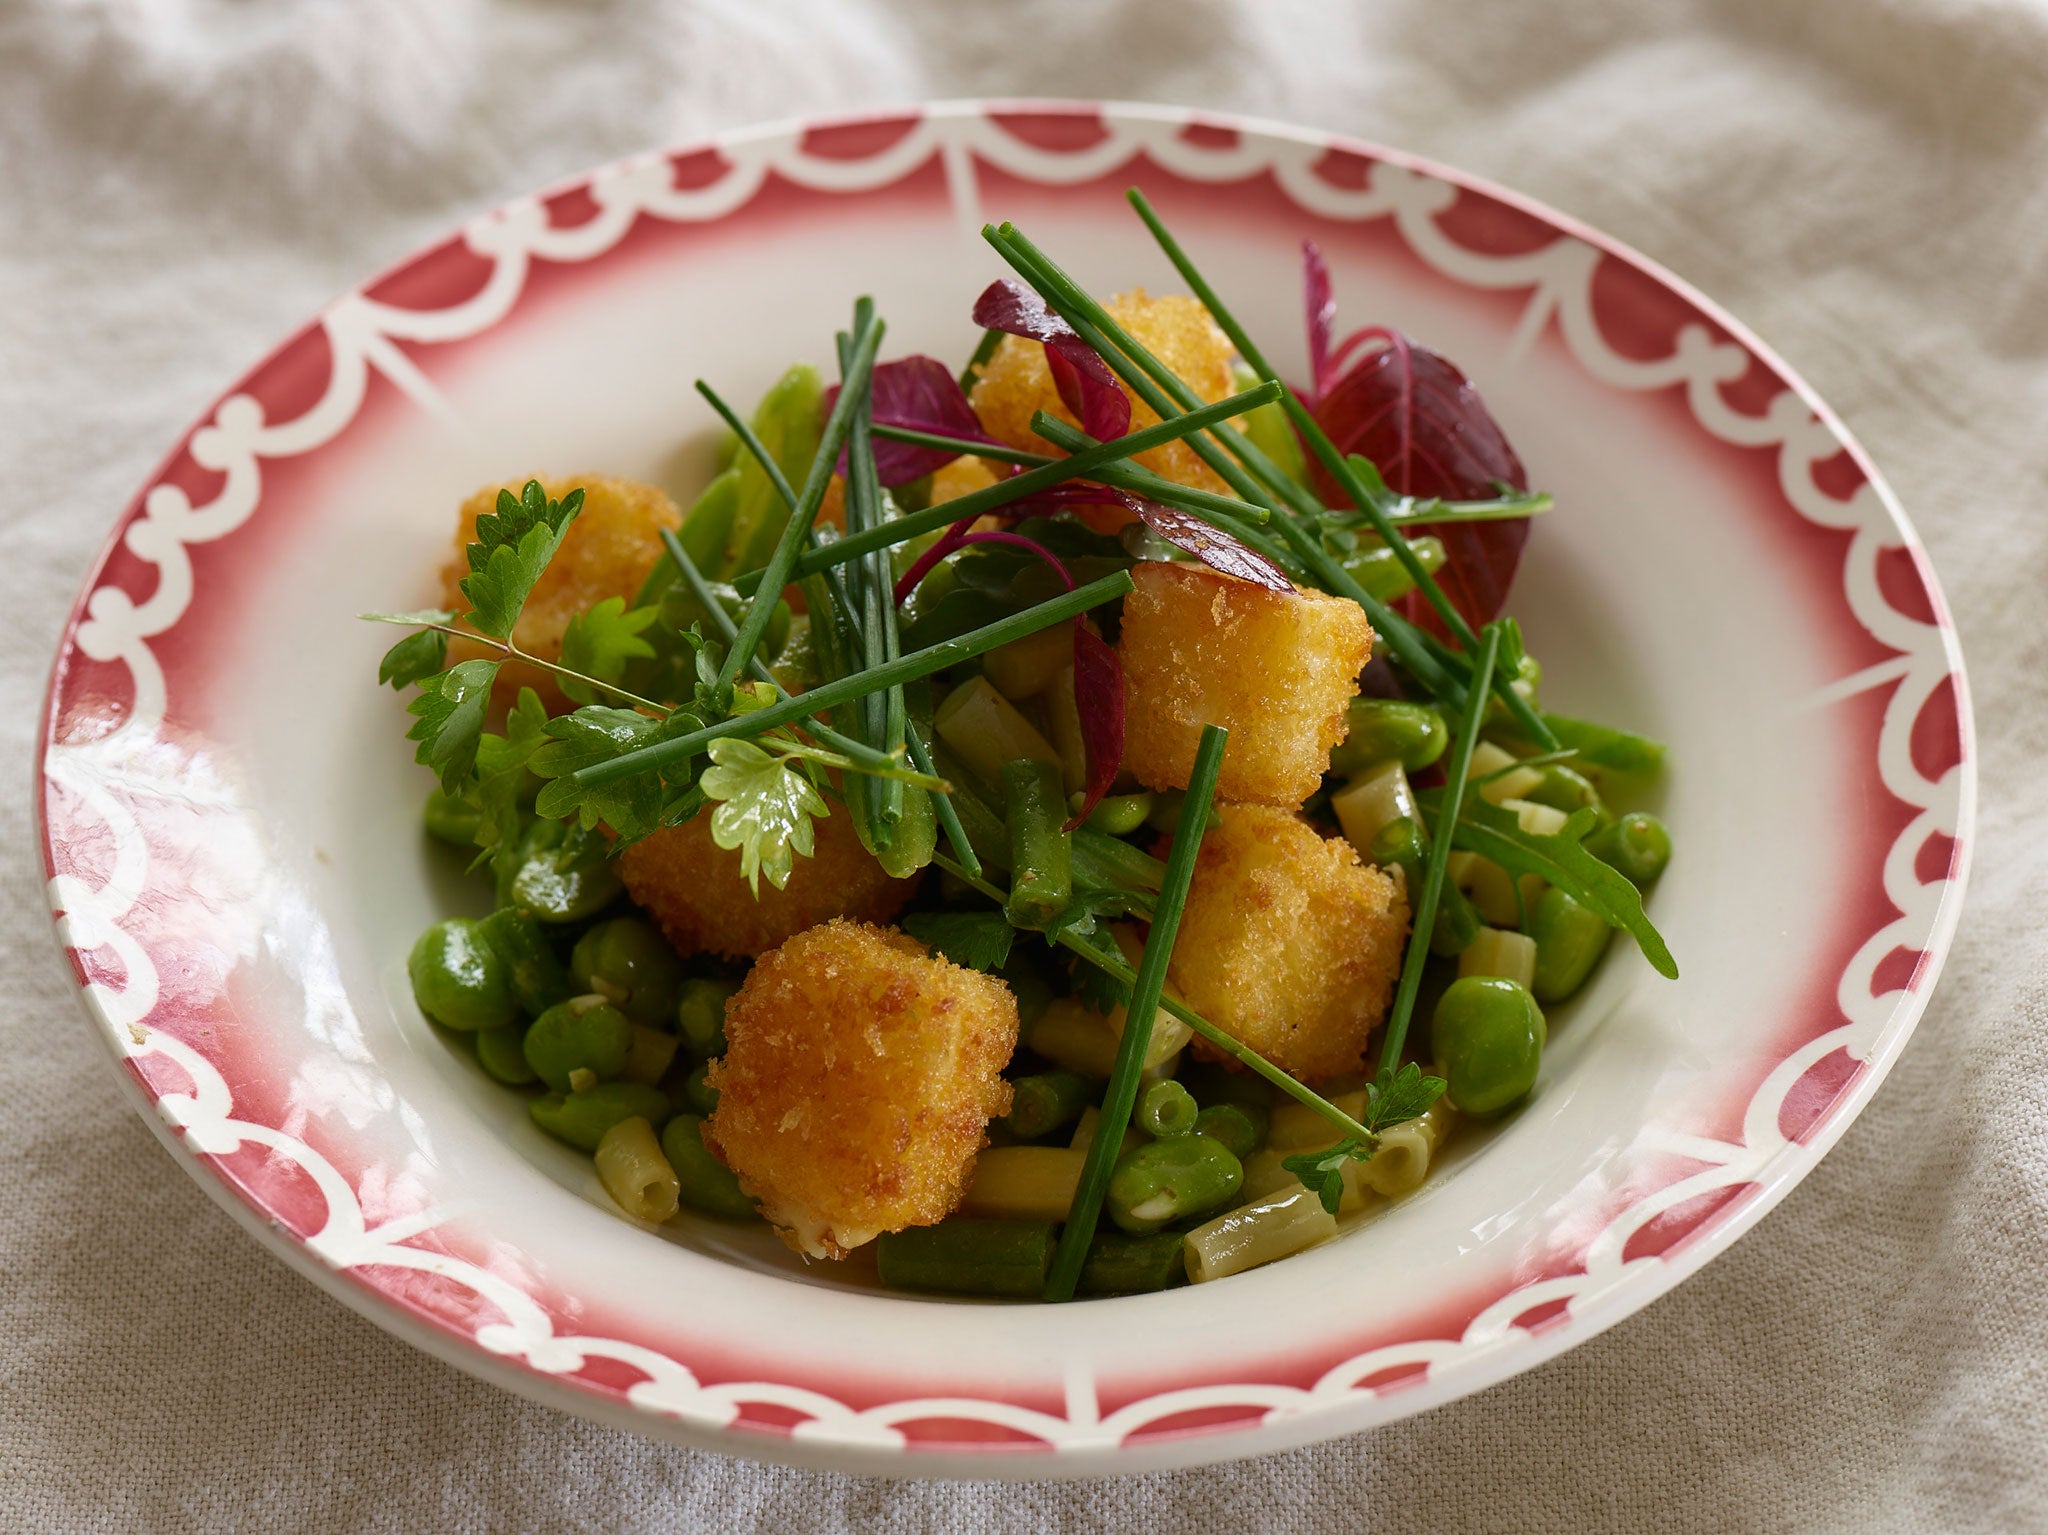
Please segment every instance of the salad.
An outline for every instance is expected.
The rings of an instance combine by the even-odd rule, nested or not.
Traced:
[[[464,504],[441,609],[365,616],[411,629],[382,659],[379,680],[411,694],[409,739],[437,779],[424,821],[495,893],[490,915],[434,923],[407,961],[419,1008],[558,1139],[591,1155],[602,1187],[633,1218],[765,1220],[807,1260],[866,1260],[897,1289],[1056,1300],[1211,1281],[1327,1241],[1355,1211],[1413,1192],[1460,1123],[1510,1114],[1538,1084],[1550,1008],[1580,989],[1620,929],[1665,976],[1677,967],[1641,903],[1672,851],[1654,815],[1617,812],[1661,770],[1656,742],[1542,707],[1539,668],[1503,607],[1521,547],[1549,505],[1464,376],[1401,332],[1371,327],[1337,340],[1328,271],[1305,243],[1309,381],[1290,389],[1138,192],[1130,199],[1190,292],[1095,299],[1011,224],[983,231],[1011,272],[980,295],[965,365],[883,354],[884,321],[863,298],[837,341],[835,384],[798,365],[747,416],[698,383],[730,430],[723,465],[685,514],[659,488],[603,476],[511,481]]]

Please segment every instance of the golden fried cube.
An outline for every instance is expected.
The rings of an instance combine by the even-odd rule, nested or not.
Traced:
[[[709,811],[630,845],[618,854],[617,868],[630,896],[651,914],[678,950],[686,954],[705,952],[736,959],[753,957],[830,918],[841,917],[884,923],[900,912],[920,883],[916,877],[892,879],[860,842],[844,806],[815,824],[814,856],[795,858],[787,886],[779,891],[763,877],[757,897],[741,872],[741,852],[721,848],[713,841]]]
[[[930,955],[920,942],[892,929],[836,920],[798,935],[760,959],[726,1012],[727,1053],[708,1072],[719,1099],[704,1136],[793,1249],[808,1256],[837,1258],[886,1231],[936,1223],[960,1205],[991,1118],[1007,1111],[1011,1090],[1000,1074],[1015,1048],[1019,1024],[1015,998],[1001,981]]]
[[[1112,316],[1174,372],[1206,404],[1233,393],[1232,345],[1199,300],[1181,294],[1153,298],[1140,289],[1113,298],[1106,306]],[[1059,452],[1029,429],[1032,416],[1038,409],[1076,426],[1080,424],[1059,398],[1039,342],[1009,335],[997,346],[969,398],[986,432],[1012,447],[1041,452]],[[1219,492],[1227,487],[1185,442],[1176,441],[1139,455],[1137,462],[1177,482]],[[1133,396],[1131,431],[1158,423],[1158,415]]]
[[[1203,725],[1213,722],[1230,730],[1218,790],[1219,799],[1297,807],[1316,790],[1333,748],[1345,735],[1345,708],[1356,692],[1356,678],[1372,652],[1373,632],[1362,610],[1349,600],[1307,590],[1284,594],[1194,564],[1149,562],[1133,567],[1136,590],[1125,600],[1119,646],[1127,697],[1125,766],[1150,789],[1186,787]]]
[[[1358,1068],[1369,1037],[1387,1012],[1402,963],[1409,914],[1405,895],[1383,871],[1362,861],[1343,838],[1325,838],[1294,813],[1266,806],[1225,804],[1205,835],[1168,972],[1190,1008],[1299,1078],[1316,1081]]]
[[[680,526],[681,513],[665,491],[649,484],[604,476],[538,477],[552,500],[581,486],[585,500],[556,555],[530,593],[514,631],[515,642],[530,654],[550,661],[559,659],[563,635],[571,619],[599,601],[618,595],[630,602],[663,553],[661,530]],[[463,503],[458,518],[454,557],[442,572],[445,605],[460,611],[466,607],[458,582],[469,573],[462,549],[473,540],[476,518],[493,510],[501,488],[518,494],[526,479],[482,488]],[[507,699],[523,686],[534,688],[552,711],[568,706],[551,674],[515,662],[502,666],[496,688]],[[450,647],[450,662],[492,653],[457,640]]]

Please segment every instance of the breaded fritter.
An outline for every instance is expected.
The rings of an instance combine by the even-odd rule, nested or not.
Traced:
[[[1292,812],[1265,806],[1224,804],[1206,831],[1177,938],[1169,973],[1190,1007],[1295,1076],[1312,1082],[1357,1068],[1370,1036],[1388,1009],[1402,963],[1409,913],[1405,895],[1382,870],[1362,862],[1343,838],[1326,839]]]
[[[928,954],[923,944],[893,929],[836,920],[801,933],[760,959],[726,1009],[727,1051],[707,1075],[720,1097],[704,1136],[793,1249],[808,1256],[837,1258],[884,1232],[937,1223],[961,1203],[990,1119],[1007,1111],[1011,1090],[1000,1074],[1015,1048],[1019,1023],[1015,998],[1001,981]]]
[[[713,839],[709,811],[628,846],[618,855],[617,868],[630,896],[650,913],[679,951],[749,959],[828,919],[841,916],[884,923],[901,911],[919,885],[918,877],[893,879],[860,843],[846,808],[834,805],[831,815],[815,823],[814,856],[796,858],[786,887],[778,891],[764,877],[755,896],[741,872],[741,851],[719,848]]]
[[[1217,791],[1222,800],[1298,807],[1314,792],[1346,727],[1344,714],[1373,645],[1373,632],[1362,610],[1350,600],[1307,590],[1284,594],[1189,563],[1143,562],[1132,569],[1137,588],[1125,599],[1119,648],[1128,703],[1124,766],[1153,790],[1186,787],[1203,725],[1217,723],[1231,731]]]
[[[681,525],[681,513],[665,491],[645,483],[605,476],[537,477],[551,499],[559,499],[580,485],[585,498],[557,553],[530,593],[514,631],[514,641],[530,654],[548,660],[559,660],[563,635],[571,619],[599,601],[616,595],[631,601],[663,552],[660,531]],[[457,584],[469,573],[462,549],[473,540],[476,518],[493,510],[501,488],[518,494],[526,479],[483,488],[463,502],[457,523],[455,556],[442,572],[445,605],[460,610],[467,607]],[[552,711],[569,706],[550,674],[515,662],[501,667],[496,688],[500,698],[511,698],[521,686],[533,687]],[[456,639],[450,646],[450,662],[493,653]]]
[[[1113,298],[1105,307],[1134,338],[1163,361],[1207,404],[1233,393],[1232,345],[1199,300],[1183,295],[1151,297],[1140,289]],[[1007,335],[986,365],[969,398],[986,432],[1010,446],[1038,452],[1059,452],[1030,429],[1031,418],[1038,409],[1077,426],[1078,422],[1060,399],[1038,341]],[[1138,455],[1137,462],[1179,483],[1223,493],[1227,487],[1185,442],[1175,441]],[[1158,423],[1158,415],[1134,396],[1131,420],[1132,431]]]

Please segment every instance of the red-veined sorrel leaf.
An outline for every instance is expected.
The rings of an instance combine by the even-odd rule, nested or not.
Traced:
[[[1183,511],[1135,498],[1137,505],[1133,508],[1155,534],[1184,550],[1215,570],[1290,595],[1296,590],[1288,577],[1265,557],[1219,529]]]
[[[1129,428],[1131,403],[1106,363],[1033,290],[1011,279],[998,279],[976,301],[972,319],[979,326],[1042,342],[1048,367],[1061,399],[1086,433],[1100,441],[1125,435]]]
[[[1520,460],[1470,382],[1445,358],[1396,331],[1370,330],[1347,339],[1339,355],[1358,339],[1384,342],[1335,382],[1314,407],[1315,418],[1341,452],[1363,455],[1377,466],[1389,487],[1401,495],[1482,500],[1496,495],[1500,484],[1526,490],[1528,481]],[[1500,614],[1530,528],[1527,518],[1418,526],[1403,531],[1435,534],[1443,543],[1447,560],[1435,577],[1453,605],[1475,628]],[[1441,623],[1418,592],[1403,600],[1407,615],[1442,635]],[[1317,476],[1323,494],[1341,505],[1341,497],[1318,465]]]
[[[1070,831],[1086,820],[1112,784],[1121,765],[1125,731],[1125,699],[1119,654],[1089,627],[1086,617],[1074,619],[1073,650],[1076,707],[1086,759],[1086,779],[1083,804],[1066,826]]]
[[[960,389],[956,376],[942,363],[926,355],[915,355],[876,365],[872,372],[871,413],[875,423],[993,444]],[[931,474],[957,456],[951,452],[876,438],[873,447],[880,484],[895,488]],[[836,383],[825,393],[822,409],[829,413],[839,391]],[[844,473],[844,454],[838,468]]]

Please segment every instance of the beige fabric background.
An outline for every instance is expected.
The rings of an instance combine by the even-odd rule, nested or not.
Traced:
[[[2048,526],[2048,8],[2018,0],[1381,0],[1377,3],[821,0],[776,5],[355,0],[12,0],[0,10],[0,544],[6,937],[0,1068],[0,1527],[9,1530],[879,1530],[2009,1531],[2048,1528],[2048,1008],[2043,1002]],[[768,1469],[646,1442],[511,1399],[393,1341],[263,1255],[153,1144],[75,1008],[48,938],[26,794],[34,718],[54,637],[93,548],[151,464],[216,390],[329,296],[480,206],[618,154],[767,116],[976,92],[1155,98],[1289,117],[1410,147],[1524,189],[1648,251],[1747,318],[1841,409],[1917,517],[1958,614],[1975,681],[1985,800],[1974,890],[1947,976],[1893,1079],[1823,1167],[1728,1255],[1647,1312],[1547,1367],[1398,1427],[1279,1458],[1189,1473],[1075,1486],[892,1484]]]

